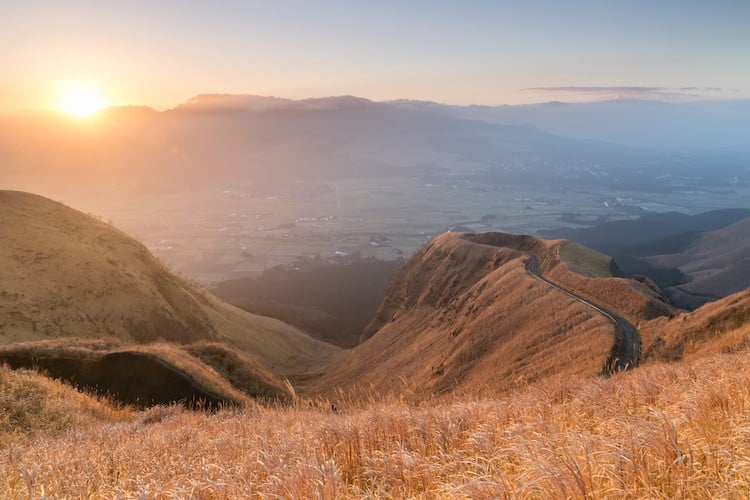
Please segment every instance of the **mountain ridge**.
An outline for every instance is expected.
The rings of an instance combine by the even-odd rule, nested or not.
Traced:
[[[601,254],[585,274],[572,273],[558,255],[561,245],[567,262],[573,262],[582,255],[578,245],[504,233],[446,233],[434,239],[417,253],[392,279],[385,299],[375,318],[363,333],[363,343],[334,361],[310,390],[329,393],[336,387],[368,387],[367,391],[388,392],[404,385],[424,394],[443,394],[485,387],[502,390],[558,373],[594,376],[604,371],[616,340],[616,330],[608,318],[568,294],[552,290],[528,271],[528,261],[534,257],[545,277],[570,289],[585,299],[602,304],[633,323],[673,312],[658,294],[641,283],[611,276],[609,259]]]

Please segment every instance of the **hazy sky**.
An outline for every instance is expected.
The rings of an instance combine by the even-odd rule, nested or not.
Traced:
[[[71,81],[89,81],[99,85],[113,102],[169,107],[202,92],[249,93],[297,98],[349,94],[380,100],[404,97],[460,104],[477,103],[491,104],[590,99],[618,96],[676,98],[685,95],[731,98],[750,97],[750,0],[548,1],[389,1],[251,1],[209,0],[50,1],[18,0],[0,5],[0,110],[52,107],[59,98],[60,88]]]

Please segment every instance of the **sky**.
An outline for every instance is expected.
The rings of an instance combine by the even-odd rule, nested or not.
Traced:
[[[158,1],[18,0],[0,5],[0,111],[55,108],[65,87],[81,81],[98,86],[112,104],[146,105],[166,109],[201,93],[244,93],[299,98],[352,94],[376,100],[407,98],[455,104],[515,104],[556,100],[579,101],[624,97],[665,99],[720,98],[750,98],[750,0],[642,0],[476,1],[410,0],[346,1],[164,0]]]

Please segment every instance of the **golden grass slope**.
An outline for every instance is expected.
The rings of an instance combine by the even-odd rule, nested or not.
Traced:
[[[226,304],[170,273],[140,243],[118,230],[89,216],[48,199],[31,194],[11,191],[0,191],[0,339],[0,343],[70,337],[114,337],[130,342],[171,341],[185,343],[201,339],[213,341],[224,340],[238,346],[259,362],[280,373],[294,373],[324,364],[337,352],[336,348],[312,339],[297,329],[276,320],[249,314]]]
[[[693,359],[710,354],[735,352],[750,347],[750,288],[717,301],[708,303],[691,313],[684,313],[668,318],[658,318],[642,324],[641,329],[644,356],[647,361],[672,361],[682,359]]]
[[[96,424],[126,421],[134,417],[129,409],[117,409],[104,400],[80,392],[69,386],[32,371],[13,371],[0,363],[0,443],[5,443],[13,437],[43,436],[48,438],[66,430],[75,429],[81,433]]]
[[[671,315],[675,312],[664,296],[657,290],[650,288],[642,282],[612,275],[611,270],[613,263],[610,257],[578,244],[565,240],[553,240],[544,242],[554,257],[546,260],[542,270],[547,278],[587,298],[593,302],[617,313],[636,325],[642,320]]]
[[[596,273],[587,276],[572,272],[558,256],[559,241],[546,242],[533,237],[496,233],[473,235],[449,233],[436,238],[417,253],[393,278],[379,312],[365,332],[366,341],[331,364],[320,379],[311,383],[310,391],[331,394],[342,387],[367,389],[379,393],[398,391],[404,383],[428,395],[460,391],[474,391],[484,387],[503,390],[556,374],[590,376],[600,374],[614,343],[614,327],[603,315],[530,275],[524,266],[530,257],[536,258],[544,275],[630,319],[642,320],[654,311],[669,311],[644,285],[645,293],[632,280],[602,276],[609,261],[599,254],[592,258],[586,251],[568,252]],[[591,264],[583,263],[583,258],[591,258]]]
[[[0,489],[6,497],[48,497],[311,498],[740,498],[750,497],[750,460],[747,453],[750,428],[750,356],[745,353],[713,356],[690,362],[646,366],[608,378],[587,379],[556,377],[506,395],[411,404],[400,399],[342,408],[338,414],[305,406],[276,409],[259,407],[241,411],[225,411],[210,415],[171,409],[154,410],[130,422],[98,425],[29,440],[6,439],[0,450]]]
[[[613,261],[611,257],[589,248],[571,241],[565,240],[559,240],[557,247],[558,258],[566,265],[569,270],[581,275],[599,278],[608,278],[613,277],[612,269],[613,267]]]

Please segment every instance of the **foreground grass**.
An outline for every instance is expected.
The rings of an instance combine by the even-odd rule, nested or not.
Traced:
[[[514,497],[669,498],[746,498],[750,493],[750,354],[717,355],[689,363],[653,365],[607,379],[548,381],[508,395],[414,405],[397,401],[375,402],[334,412],[313,406],[282,408],[255,407],[204,414],[173,408],[156,408],[143,413],[132,422],[107,423],[27,440],[0,435],[6,442],[0,451],[0,496],[45,495],[79,497],[246,497],[331,498],[366,496],[480,498]]]
[[[34,372],[24,370],[13,371],[0,364],[0,446],[11,440],[26,441],[35,436],[43,436],[47,438],[71,429],[86,430],[98,424],[132,420],[134,413],[126,408],[116,408],[107,400],[82,393],[69,386]]]

